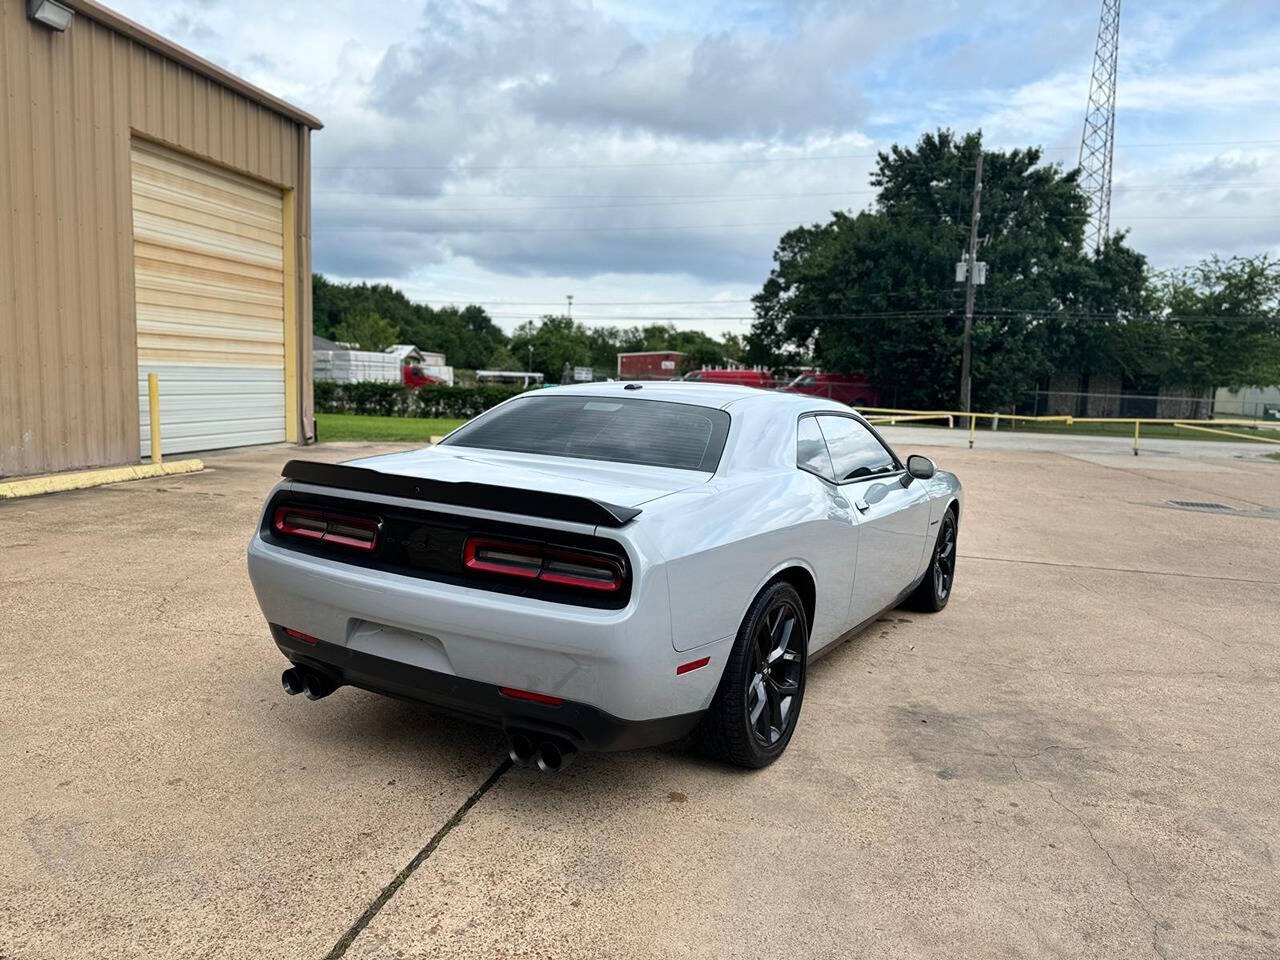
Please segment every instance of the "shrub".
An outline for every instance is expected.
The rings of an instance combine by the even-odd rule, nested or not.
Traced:
[[[324,381],[314,384],[314,405],[317,412],[455,419],[468,419],[521,392],[520,388],[488,385],[468,387],[451,387],[444,385],[428,385],[412,390],[400,384],[377,382],[337,383]]]

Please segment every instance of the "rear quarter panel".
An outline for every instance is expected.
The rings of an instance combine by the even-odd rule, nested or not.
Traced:
[[[811,643],[839,632],[848,611],[849,596],[842,570],[848,566],[856,530],[836,518],[820,480],[794,469],[745,481],[716,480],[699,489],[682,492],[655,503],[641,520],[665,559],[671,604],[672,644],[680,652],[735,635],[752,600],[767,581],[784,568],[795,565],[808,571],[816,586],[814,622],[811,626]]]

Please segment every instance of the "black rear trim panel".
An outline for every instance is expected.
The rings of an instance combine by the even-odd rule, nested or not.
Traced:
[[[572,495],[520,489],[472,482],[451,482],[384,473],[366,468],[294,459],[286,462],[281,477],[299,482],[358,492],[369,493],[562,521],[618,528],[627,524],[641,513],[639,509]]]
[[[281,652],[293,663],[313,668],[336,682],[387,695],[429,704],[436,709],[487,725],[564,737],[583,750],[614,751],[647,747],[680,739],[692,730],[703,715],[699,712],[641,721],[624,720],[593,706],[568,700],[556,707],[504,696],[497,685],[412,666],[324,641],[312,644],[289,637],[281,626],[272,624],[272,634]]]
[[[632,585],[631,564],[625,551],[616,540],[555,530],[520,523],[490,520],[431,510],[375,503],[352,497],[333,496],[301,491],[280,490],[269,503],[259,532],[263,540],[276,546],[312,556],[396,574],[511,595],[601,609],[621,609],[629,602]],[[470,534],[551,546],[609,558],[622,569],[622,589],[611,593],[576,589],[538,580],[514,578],[468,570],[463,564],[463,547]],[[367,553],[327,543],[283,535],[273,529],[272,521],[277,507],[285,504],[358,516],[377,517],[378,533],[375,551]]]

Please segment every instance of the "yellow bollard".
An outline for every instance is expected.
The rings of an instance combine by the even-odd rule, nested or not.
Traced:
[[[974,441],[976,429],[976,415],[970,415],[970,425],[968,446],[971,450],[974,445]]]
[[[148,383],[151,459],[152,464],[160,464],[162,460],[158,381],[157,375],[153,372],[147,375]]]
[[[1134,436],[1133,453],[1135,457],[1139,455],[1139,437],[1140,421],[1136,420],[1134,422]]]

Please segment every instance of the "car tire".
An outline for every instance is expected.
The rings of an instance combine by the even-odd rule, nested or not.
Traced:
[[[923,612],[940,612],[947,604],[953,591],[956,562],[958,527],[955,511],[949,508],[942,519],[929,566],[922,580],[903,605],[910,609]]]
[[[704,752],[720,760],[745,768],[763,768],[783,754],[797,724],[803,698],[807,669],[808,629],[803,602],[794,587],[780,580],[765,588],[753,603],[740,628],[714,698],[695,735]]]

